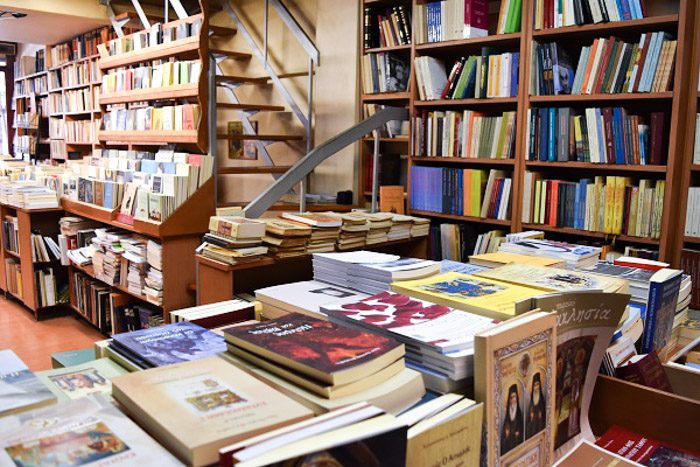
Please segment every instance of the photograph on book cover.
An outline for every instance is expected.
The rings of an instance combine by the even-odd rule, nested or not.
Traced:
[[[166,384],[167,391],[172,398],[184,406],[196,416],[205,415],[209,416],[235,407],[239,408],[252,405],[249,397],[233,391],[221,381],[209,375],[204,375],[177,381],[171,381]]]
[[[92,393],[101,393],[109,390],[110,387],[109,380],[104,376],[95,368],[85,368],[77,371],[73,371],[57,375],[49,376],[49,380],[59,388],[71,399],[77,399]]]
[[[419,288],[428,292],[440,293],[452,296],[456,298],[475,298],[493,294],[505,290],[506,287],[496,284],[481,281],[474,279],[465,279],[457,278],[457,279],[419,286]]]
[[[496,364],[494,386],[495,413],[493,426],[498,434],[496,441],[497,465],[512,466],[539,465],[550,465],[549,453],[551,449],[552,429],[548,408],[547,399],[552,392],[554,370],[552,332],[548,330],[494,351],[494,359]]]

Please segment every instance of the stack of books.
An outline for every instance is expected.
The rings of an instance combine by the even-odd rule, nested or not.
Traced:
[[[407,239],[411,237],[411,231],[413,224],[413,218],[410,216],[395,214],[392,218],[392,225],[388,233],[387,232],[388,241]]]
[[[170,312],[170,318],[172,323],[187,322],[192,323],[207,329],[217,328],[237,322],[252,320],[254,318],[255,304],[241,299],[234,299],[215,303],[191,307],[177,310]]]
[[[55,403],[57,399],[48,388],[41,381],[11,349],[0,350],[0,417],[16,414]]]
[[[422,373],[428,389],[443,393],[465,388],[469,386],[469,378],[473,376],[474,335],[495,325],[497,321],[481,316],[390,292],[384,292],[358,301],[325,305],[320,308],[331,322],[362,329],[396,339],[406,346],[406,365]]]
[[[564,262],[567,268],[580,269],[596,265],[600,258],[601,249],[597,247],[573,244],[542,239],[536,239],[532,239],[509,241],[501,244],[499,248],[499,252],[513,253],[556,259]]]
[[[342,222],[341,230],[337,242],[337,250],[341,251],[343,250],[356,249],[364,247],[367,241],[367,235],[370,229],[370,223],[363,213],[352,212],[338,215]]]
[[[18,182],[6,182],[0,183],[0,202],[16,207],[30,209],[59,208],[58,194],[56,191],[43,185],[43,182],[27,180]]]
[[[430,232],[430,220],[426,218],[423,218],[412,216],[413,220],[410,231],[411,238],[415,237],[428,236]]]
[[[330,252],[335,251],[335,243],[339,236],[343,222],[338,216],[333,213],[291,213],[287,212],[282,214],[282,218],[310,226],[312,230],[307,246],[307,252],[311,253]]]
[[[179,322],[166,325],[142,329],[130,332],[115,334],[110,342],[107,350],[111,358],[120,363],[125,362],[125,368],[136,367],[143,369],[159,367],[182,362],[202,359],[225,351],[226,347],[222,337],[204,328],[189,322]]]
[[[261,318],[268,319],[274,319],[292,313],[298,313],[322,319],[326,318],[321,308],[325,305],[355,302],[367,298],[367,294],[344,287],[315,280],[276,285],[255,290],[255,299],[262,304]]]
[[[163,292],[162,257],[162,246],[153,240],[149,240],[146,249],[146,259],[149,267],[145,281],[143,292],[149,300],[157,304],[161,304]]]
[[[369,245],[384,243],[388,242],[388,233],[393,223],[393,219],[394,215],[392,213],[379,212],[375,213],[362,213],[369,222],[369,230],[367,233],[366,244]]]
[[[266,223],[265,234],[262,239],[263,244],[267,246],[269,254],[275,258],[281,258],[297,256],[306,254],[308,241],[312,233],[312,229],[309,225],[278,218],[262,220]]]
[[[248,219],[238,216],[211,216],[209,226],[209,233],[204,235],[202,244],[197,250],[202,256],[228,264],[237,264],[241,259],[258,257],[267,253],[269,249],[263,245],[263,237],[266,233],[266,224],[261,221]]]
[[[440,264],[434,261],[412,258],[402,258],[396,255],[363,251],[354,251],[356,252],[314,254],[312,261],[315,280],[350,288],[369,294],[379,293],[388,290],[391,283],[398,280],[412,280],[422,278],[436,274],[440,271]]]
[[[122,258],[128,261],[127,284],[129,292],[136,294],[141,294],[146,285],[145,280],[148,274],[149,266],[147,259],[147,242],[143,238],[141,241],[129,242],[124,243],[124,251]]]

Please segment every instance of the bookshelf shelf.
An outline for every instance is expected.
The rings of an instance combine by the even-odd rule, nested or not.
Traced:
[[[382,47],[375,48],[369,49],[365,49],[363,53],[374,53],[391,52],[410,51],[412,46],[409,44],[407,45],[402,45]]]
[[[380,142],[390,143],[405,144],[409,142],[409,138],[407,136],[405,137],[382,137],[378,138]],[[372,137],[364,137],[361,141],[373,143],[376,139]]]
[[[700,237],[685,236],[684,238],[684,242],[686,243],[690,243],[698,245],[700,245]]]
[[[692,164],[691,167],[691,171],[700,171],[700,164]]]
[[[362,100],[366,102],[381,101],[404,100],[409,100],[411,95],[407,92],[392,92],[390,93],[362,94]]]
[[[132,90],[123,92],[103,94],[99,95],[99,101],[101,105],[115,104],[120,103],[137,102],[149,100],[174,99],[192,97],[197,97],[199,94],[199,83],[193,83],[159,88],[152,88]]]
[[[499,98],[481,98],[477,99],[473,98],[467,99],[450,99],[430,100],[426,101],[416,100],[413,105],[416,107],[439,107],[462,106],[500,105],[518,105],[518,97],[501,97]]]
[[[457,40],[450,41],[434,42],[418,44],[415,47],[416,51],[422,52],[427,51],[438,51],[450,49],[458,49],[461,51],[466,48],[470,47],[493,46],[503,46],[516,45],[521,41],[522,33],[511,33],[509,34],[497,34],[481,37]]]
[[[48,72],[45,70],[37,72],[27,75],[20,77],[16,77],[13,82],[19,82],[28,79],[30,79],[42,76],[46,74]]]
[[[98,140],[108,142],[149,143],[153,142],[167,144],[167,143],[196,144],[198,141],[199,132],[197,130],[167,131],[101,131],[98,132]]]
[[[604,239],[608,238],[623,242],[647,245],[659,245],[660,241],[657,239],[642,237],[637,237],[624,235],[610,234],[599,232],[576,229],[565,227],[559,227],[540,224],[523,224],[523,229],[541,230],[547,232],[593,238],[599,238]]]
[[[490,166],[494,165],[505,166],[510,166],[514,165],[515,161],[514,159],[485,159],[473,158],[451,157],[422,157],[412,156],[411,159],[414,163],[445,163],[469,165],[486,165]]]
[[[583,25],[579,26],[570,26],[538,30],[532,31],[532,37],[537,40],[544,39],[548,39],[555,40],[563,37],[565,38],[577,35],[603,34],[607,33],[638,32],[648,31],[652,29],[663,29],[676,26],[679,21],[679,14],[671,14],[667,15],[651,16],[642,19]]]
[[[527,161],[525,163],[526,167],[544,168],[555,168],[566,169],[589,170],[613,171],[626,172],[640,172],[665,173],[668,167],[664,165],[639,165],[617,164],[602,164],[579,162],[575,161],[563,162]]]
[[[587,95],[581,95],[529,96],[530,103],[563,103],[586,102],[598,102],[621,101],[672,100],[675,93],[670,92],[634,93],[595,94]]]
[[[432,217],[446,219],[462,222],[470,222],[503,226],[510,226],[511,222],[512,221],[496,219],[465,216],[455,215],[436,212],[428,211],[423,211],[412,209],[411,211],[413,215],[428,217]]]
[[[112,56],[101,58],[99,66],[102,70],[124,66],[147,61],[176,56],[184,58],[191,58],[199,55],[200,43],[200,35],[196,35],[187,38],[178,40],[152,47],[148,47],[140,50],[128,52]]]

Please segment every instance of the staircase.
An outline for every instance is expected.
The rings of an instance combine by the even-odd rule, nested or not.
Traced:
[[[245,184],[245,177],[269,175],[271,183],[277,180],[293,166],[275,163],[273,145],[285,145],[285,154],[294,154],[298,159],[313,149],[313,91],[315,67],[319,66],[319,51],[281,0],[265,0],[262,45],[258,44],[242,17],[244,12],[236,11],[229,0],[209,0],[210,13],[216,13],[216,25],[210,26],[209,65],[215,76],[210,77],[210,90],[218,89],[209,96],[210,153],[217,158],[217,188],[223,183]],[[146,28],[153,22],[166,22],[199,13],[199,0],[99,0],[108,7],[113,27],[118,34],[122,34],[122,28],[128,25]],[[273,11],[307,56],[308,64],[306,71],[278,73],[272,65],[268,48],[269,19]],[[227,154],[216,155],[219,141],[240,141],[255,145],[258,161],[255,166],[248,162],[234,166],[221,164],[227,159]],[[255,120],[265,113],[287,113],[300,129],[297,133],[273,132],[256,132]],[[237,119],[242,123],[243,135],[228,135],[224,126],[216,125],[223,112],[235,112]],[[249,102],[245,97],[252,86],[260,88],[285,104],[281,105],[270,104],[268,99],[263,103]],[[291,78],[306,77],[306,102],[299,104],[291,91],[300,91],[290,87]],[[299,204],[285,207],[306,211],[305,199],[307,176],[299,184],[298,196]],[[231,50],[220,43],[230,41],[234,34],[243,39],[248,50],[243,51]],[[223,197],[223,190],[217,189],[217,206],[244,206],[249,200],[228,200]],[[255,60],[264,73],[251,77],[248,73],[227,71],[233,68],[244,68]],[[221,25],[223,17],[228,24]],[[160,10],[163,14],[151,14]],[[118,15],[113,8],[121,10]]]

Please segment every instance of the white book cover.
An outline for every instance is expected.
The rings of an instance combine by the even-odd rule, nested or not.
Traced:
[[[333,303],[355,302],[367,298],[367,294],[341,287],[314,280],[310,280],[257,289],[255,293],[257,299],[263,302],[283,308],[292,308],[298,310],[305,310],[315,313],[320,313],[321,306]]]
[[[94,395],[79,399],[65,402],[51,407],[5,418],[0,425],[0,464],[5,465],[142,465],[181,466],[180,462],[157,443],[143,430],[103,397]]]
[[[55,397],[51,392],[34,374],[12,350],[0,350],[0,417],[24,409],[44,405],[55,402]],[[0,426],[4,426],[7,419],[5,418]]]

